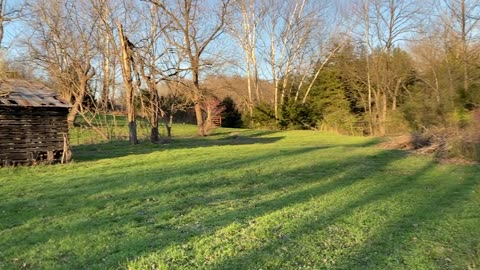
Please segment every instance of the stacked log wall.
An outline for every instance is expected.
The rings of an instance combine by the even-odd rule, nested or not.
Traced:
[[[69,108],[37,107],[28,108],[24,107],[0,107],[0,166],[25,164],[52,163],[60,162],[61,160],[64,148],[64,134],[68,132],[67,116]]]

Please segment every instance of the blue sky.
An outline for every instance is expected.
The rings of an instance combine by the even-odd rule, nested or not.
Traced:
[[[12,56],[18,53],[15,47],[18,46],[17,41],[19,37],[25,29],[25,28],[21,27],[21,22],[18,20],[14,20],[12,21],[8,21],[4,23],[4,38],[2,43],[2,47],[8,51],[8,55]],[[13,10],[18,10],[24,0],[4,0],[6,3],[6,12],[7,14]]]
[[[23,38],[28,37],[27,27],[23,27],[20,20],[5,23],[3,47],[6,52],[7,57],[12,58],[17,58],[23,56],[21,49],[21,44],[20,39]],[[212,43],[205,55],[208,57],[210,52],[214,58],[219,49],[220,50],[224,51],[226,56],[231,56],[231,59],[225,59],[225,61],[230,60],[236,60],[241,64],[243,61],[243,53],[239,47],[230,37],[224,36]],[[333,14],[336,9],[346,9],[346,12],[352,12],[347,8],[355,0],[330,0],[334,5],[329,8],[331,8],[328,14]],[[6,8],[7,12],[17,8],[26,0],[5,0],[7,6]],[[268,68],[261,57],[258,58],[263,77],[269,77]],[[243,73],[240,68],[230,67],[229,70],[225,70],[226,73]],[[315,0],[318,1],[327,1],[325,0]],[[332,22],[334,25],[336,22]],[[289,0],[282,0],[285,1]]]

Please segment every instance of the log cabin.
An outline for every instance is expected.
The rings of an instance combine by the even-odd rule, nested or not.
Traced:
[[[51,164],[54,163],[65,163],[71,160],[71,152],[68,140],[68,132],[67,115],[71,106],[47,87],[40,83],[35,83],[22,80],[7,79],[0,81],[0,166],[33,165],[43,163]]]

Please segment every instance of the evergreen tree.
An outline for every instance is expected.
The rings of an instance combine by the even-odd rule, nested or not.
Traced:
[[[222,127],[241,128],[243,123],[241,118],[241,114],[236,107],[236,105],[233,99],[229,97],[226,97],[219,105],[219,107],[223,107],[224,109],[221,115],[222,117]]]

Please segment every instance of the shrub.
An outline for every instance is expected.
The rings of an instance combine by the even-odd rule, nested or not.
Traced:
[[[253,114],[253,121],[254,125],[252,128],[256,127],[263,128],[268,128],[275,129],[276,127],[276,121],[274,112],[273,108],[269,104],[263,103],[254,107]],[[245,115],[244,119],[244,123],[249,123],[250,121],[249,116]]]
[[[396,110],[398,111],[391,111],[387,118],[387,122],[385,124],[386,133],[389,135],[405,134],[407,132],[411,131],[411,126],[409,122],[407,121],[405,116],[403,112]]]
[[[303,104],[293,102],[289,103],[285,103],[283,107],[282,107],[280,119],[278,124],[280,128],[285,129],[307,129],[315,127],[317,121],[319,117],[313,109],[311,105],[307,103]]]
[[[345,110],[340,110],[338,111],[332,111],[325,114],[322,119],[317,122],[317,127],[321,130],[328,131],[332,131],[340,134],[357,135],[362,133],[359,127],[358,122],[358,117],[351,113]]]

